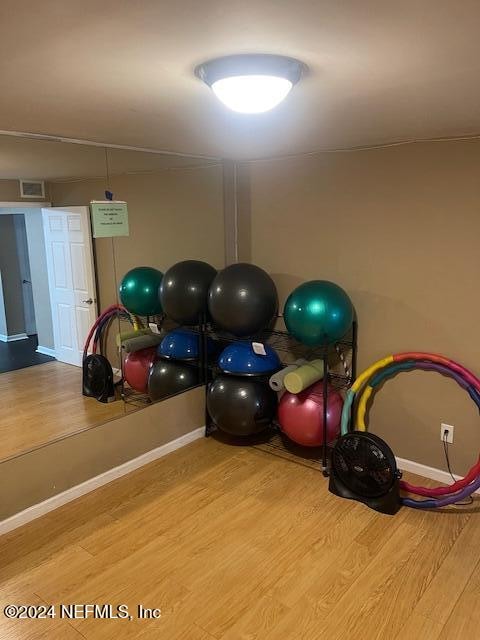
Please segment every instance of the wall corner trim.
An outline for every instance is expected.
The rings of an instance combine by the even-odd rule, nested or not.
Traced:
[[[0,522],[0,535],[5,534],[38,518],[66,504],[154,461],[204,436],[206,427],[200,427],[137,457],[66,490],[24,510],[11,516]]]

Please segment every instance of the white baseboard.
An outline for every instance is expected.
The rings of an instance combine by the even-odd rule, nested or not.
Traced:
[[[0,522],[0,535],[7,533],[72,501],[139,468],[156,460],[175,450],[203,437],[205,432],[205,427],[201,427],[176,439],[139,456],[73,487],[42,502],[32,506]]]
[[[10,342],[28,339],[28,335],[25,333],[20,333],[18,334],[14,334],[8,335],[4,334],[0,334],[0,341],[5,342]]]
[[[55,358],[56,357],[56,353],[55,349],[50,348],[42,346],[39,345],[36,350],[36,352],[37,352],[44,355],[50,356]]]
[[[407,471],[428,479],[434,480],[443,484],[449,485],[452,484],[452,478],[448,472],[413,461],[396,457],[398,467],[403,471]],[[455,474],[453,474],[456,480],[463,478]],[[480,494],[480,489],[475,492],[475,494]]]

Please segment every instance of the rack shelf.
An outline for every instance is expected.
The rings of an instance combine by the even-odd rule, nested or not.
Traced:
[[[307,360],[322,359],[324,363],[324,369],[327,374],[324,378],[324,395],[327,399],[323,406],[326,413],[328,401],[328,392],[330,388],[340,390],[347,389],[352,383],[356,376],[357,326],[355,321],[348,333],[340,340],[329,346],[308,347],[297,341],[283,328],[268,329],[254,336],[241,338],[221,330],[209,323],[204,318],[196,325],[187,329],[200,335],[200,353],[199,366],[203,368],[200,384],[205,384],[206,392],[208,388],[207,382],[215,378],[221,372],[217,365],[206,357],[209,339],[219,343],[220,348],[237,341],[266,343],[276,350],[283,366],[287,366],[300,358]],[[274,422],[269,429],[258,436],[237,440],[217,430],[205,408],[205,436],[214,435],[226,442],[247,445],[297,463],[317,469],[328,475],[328,447],[303,447],[292,442],[284,436],[278,423]],[[152,402],[147,395],[138,393],[125,387],[121,390],[125,402],[136,407],[146,406]],[[162,317],[157,320],[159,328],[168,331],[179,326]],[[279,316],[275,326],[282,325],[284,319]],[[324,414],[324,423],[326,428],[326,418]]]
[[[120,386],[120,396],[124,403],[136,408],[143,408],[154,403],[147,393],[143,393],[135,390],[125,384],[123,373],[123,354],[120,352],[120,360],[122,372],[122,380]],[[182,327],[169,318],[164,313],[153,317],[146,316],[141,318],[142,322],[147,326],[151,320],[155,323],[159,332],[165,334],[175,329],[184,328],[196,333],[202,336],[203,330],[201,322],[197,326],[189,327]],[[203,355],[198,362],[189,362],[190,366],[195,366],[199,368],[199,373],[198,386],[203,385],[205,380],[204,376]]]
[[[284,330],[275,329],[265,331],[255,337],[239,338],[206,324],[203,326],[204,344],[210,338],[227,344],[236,341],[258,342],[267,344],[276,350],[283,365],[287,366],[301,357],[307,360],[323,359],[325,373],[323,387],[323,392],[326,399],[324,403],[324,442],[326,442],[326,417],[329,387],[341,390],[350,387],[356,376],[357,338],[357,325],[355,321],[346,336],[332,345],[316,347],[308,347],[298,342]],[[310,467],[318,468],[321,460],[321,469],[324,475],[328,475],[328,452],[329,446],[309,448],[291,442],[282,434],[279,424],[274,422],[268,430],[259,437],[243,439],[243,443],[273,454]],[[228,435],[218,432],[206,409],[206,437],[215,433],[228,443]],[[205,380],[216,376],[221,371],[215,366],[206,366]]]
[[[142,408],[151,404],[152,402],[148,395],[137,391],[123,384],[121,392],[121,396],[125,404],[130,405],[133,407]]]

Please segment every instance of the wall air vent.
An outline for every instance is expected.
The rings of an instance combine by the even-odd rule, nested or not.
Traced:
[[[41,180],[20,180],[20,192],[21,198],[45,199],[45,182]]]

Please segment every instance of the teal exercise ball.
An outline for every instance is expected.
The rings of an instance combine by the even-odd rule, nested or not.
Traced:
[[[305,283],[296,288],[289,296],[284,307],[284,319],[288,332],[305,345],[312,346],[327,345],[341,339],[348,331],[354,319],[354,307],[347,293],[340,287],[333,282],[322,280],[313,280]]]
[[[159,287],[161,283],[163,275],[160,271],[154,268],[142,266],[134,268],[126,273],[121,282],[119,289],[120,299],[122,303],[130,313],[142,316],[156,315],[162,313],[162,306],[159,297]]]

